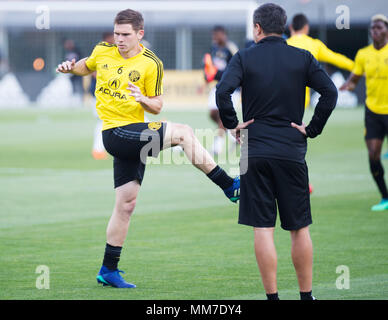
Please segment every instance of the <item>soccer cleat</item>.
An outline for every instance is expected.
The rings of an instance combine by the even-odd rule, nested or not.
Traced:
[[[233,185],[230,187],[224,190],[223,190],[225,194],[232,202],[236,203],[240,198],[240,177],[236,177],[233,181]]]
[[[381,211],[388,210],[388,199],[382,199],[381,202],[373,206],[372,206],[371,210],[374,211]]]
[[[117,270],[112,271],[107,268],[108,267],[102,266],[96,278],[98,283],[102,283],[104,287],[105,286],[110,286],[118,288],[134,288],[137,286],[136,285],[129,283],[124,280],[120,274],[121,273],[126,273],[122,271],[117,269]]]
[[[218,70],[213,64],[211,56],[208,52],[207,54],[204,55],[204,69],[206,81],[209,82],[213,81],[218,71]]]

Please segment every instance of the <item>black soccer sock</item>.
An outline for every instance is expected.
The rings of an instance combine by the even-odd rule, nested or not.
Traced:
[[[370,170],[375,181],[382,196],[382,198],[387,199],[388,197],[388,193],[386,185],[384,178],[384,169],[382,165],[380,160],[375,160],[369,159],[370,169]]]
[[[280,300],[278,296],[278,295],[277,291],[276,293],[270,294],[266,294],[267,298],[267,300]]]
[[[122,247],[118,247],[112,246],[107,243],[106,244],[105,252],[104,256],[103,265],[107,267],[110,270],[116,270],[119,262],[121,253]]]
[[[312,291],[308,291],[310,292],[300,292],[300,299],[303,300],[314,300],[314,299],[312,295]]]
[[[228,188],[232,186],[233,184],[233,179],[229,176],[227,174],[224,170],[217,165],[209,174],[207,174],[208,177],[223,190]]]

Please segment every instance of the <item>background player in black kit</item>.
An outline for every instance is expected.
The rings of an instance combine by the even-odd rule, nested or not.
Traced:
[[[307,147],[307,138],[313,138],[320,134],[337,102],[337,90],[330,78],[308,51],[289,46],[281,36],[284,31],[287,18],[285,11],[276,4],[264,4],[254,11],[254,37],[256,44],[240,51],[233,56],[217,87],[217,103],[224,126],[229,129],[237,129],[235,134],[239,134],[238,120],[229,95],[237,88],[241,86],[242,93],[243,121],[254,120],[248,127],[248,139],[242,142],[248,144],[248,154],[241,155],[248,158],[248,168],[246,173],[241,175],[239,223],[254,227],[255,241],[255,252],[263,283],[268,299],[278,299],[277,277],[277,259],[273,236],[278,206],[282,228],[291,232],[292,246],[291,253],[299,284],[301,299],[314,299],[312,295],[312,264],[313,260],[312,245],[308,226],[312,223],[310,205],[308,174],[305,158]],[[312,119],[307,127],[302,123],[305,107],[305,86],[311,87],[321,94]]]
[[[208,105],[210,117],[217,125],[219,129],[217,134],[214,139],[214,143],[212,148],[212,152],[215,156],[222,152],[225,138],[225,133],[228,132],[229,138],[232,142],[234,147],[236,142],[233,136],[224,127],[221,121],[216,103],[215,91],[216,93],[215,83],[221,79],[223,73],[232,57],[238,50],[236,44],[229,40],[226,29],[222,26],[218,25],[213,28],[212,35],[212,45],[209,53],[205,54],[204,59],[204,67],[205,79],[212,87],[209,92]],[[235,107],[241,99],[240,90],[236,90],[232,95],[232,99]]]

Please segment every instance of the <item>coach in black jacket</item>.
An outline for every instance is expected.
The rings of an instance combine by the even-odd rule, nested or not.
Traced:
[[[337,101],[337,90],[329,77],[312,55],[307,51],[289,46],[281,36],[284,31],[287,18],[285,12],[280,6],[273,4],[264,4],[254,11],[254,39],[256,44],[240,51],[232,58],[217,87],[216,98],[224,128],[236,129],[236,134],[247,148],[247,152],[242,152],[241,163],[247,163],[247,173],[241,172],[241,188],[239,218],[239,223],[254,227],[256,257],[268,299],[278,299],[276,275],[277,267],[277,259],[273,236],[278,206],[282,228],[291,232],[292,246],[291,253],[299,284],[301,299],[312,299],[312,245],[308,226],[312,223],[308,179],[308,171],[305,161],[307,138],[313,138],[321,133]],[[312,119],[307,127],[302,123],[305,107],[305,86],[311,87],[321,94]],[[231,95],[240,85],[242,89],[242,107],[244,123],[239,124],[231,99]]]

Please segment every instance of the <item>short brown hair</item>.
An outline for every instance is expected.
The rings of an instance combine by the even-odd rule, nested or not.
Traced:
[[[284,34],[287,17],[285,10],[280,6],[276,4],[271,3],[267,3],[262,5],[254,11],[253,21],[254,25],[259,24],[265,34],[275,33],[276,34]]]
[[[144,21],[143,17],[141,13],[130,9],[125,9],[127,10],[120,11],[116,16],[114,22],[116,24],[131,24],[133,29],[136,31],[143,30],[144,28]]]

